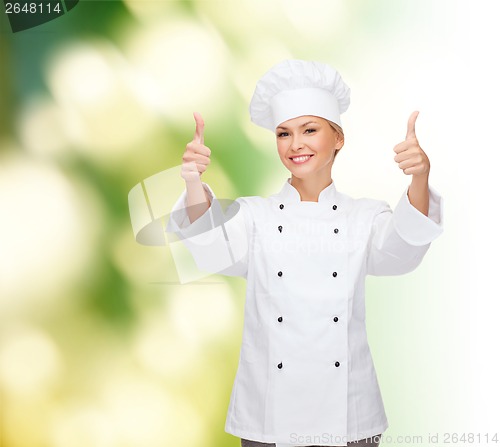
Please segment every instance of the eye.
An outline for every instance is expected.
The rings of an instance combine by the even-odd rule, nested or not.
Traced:
[[[286,132],[280,132],[282,133],[278,133],[277,136],[278,138],[286,136],[288,136],[288,133]]]
[[[307,133],[311,133],[316,132],[316,129],[311,128],[307,128],[305,132]]]

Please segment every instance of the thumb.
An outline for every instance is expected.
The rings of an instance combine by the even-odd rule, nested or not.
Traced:
[[[200,114],[198,112],[193,113],[196,124],[196,127],[195,131],[194,140],[198,143],[204,144],[204,121]]]
[[[406,139],[407,140],[411,138],[416,138],[415,125],[416,120],[419,114],[419,112],[418,111],[414,111],[410,116],[409,120],[408,121]]]

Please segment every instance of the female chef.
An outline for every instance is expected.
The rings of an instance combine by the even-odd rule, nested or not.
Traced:
[[[279,192],[266,198],[255,196],[237,198],[224,213],[213,191],[200,177],[210,164],[210,150],[203,142],[204,123],[200,115],[195,113],[196,131],[183,156],[182,175],[187,187],[174,206],[167,229],[182,239],[199,268],[208,272],[244,277],[247,281],[243,336],[238,368],[229,403],[225,431],[241,438],[241,446],[320,445],[325,446],[378,445],[380,435],[389,427],[368,343],[365,322],[365,275],[397,275],[411,271],[418,266],[433,240],[442,233],[442,198],[428,183],[430,164],[416,137],[415,124],[418,111],[410,116],[405,140],[395,146],[395,162],[411,180],[393,211],[385,201],[365,198],[354,199],[338,191],[331,177],[332,163],[345,141],[339,116],[349,107],[350,90],[335,69],[319,62],[287,60],[272,67],[258,82],[249,109],[252,122],[275,133],[279,158],[291,174]]]

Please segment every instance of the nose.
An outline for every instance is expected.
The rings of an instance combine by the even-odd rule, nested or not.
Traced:
[[[292,134],[292,137],[290,141],[290,149],[294,150],[292,151],[297,151],[304,148],[304,144],[302,140],[301,135],[300,133],[294,133],[296,134]]]

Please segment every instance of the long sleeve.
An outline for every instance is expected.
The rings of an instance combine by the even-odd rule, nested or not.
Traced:
[[[403,194],[393,212],[387,202],[382,202],[373,221],[367,260],[367,274],[380,276],[389,275],[397,275],[407,273],[413,270],[420,264],[432,241],[436,239],[443,231],[443,199],[436,190],[429,186],[429,209],[428,217],[411,205],[408,196],[408,186]]]
[[[198,268],[202,271],[230,276],[239,276],[246,277],[248,265],[248,239],[249,215],[246,201],[241,198],[235,200],[223,211],[221,204],[208,184],[202,183],[210,197],[211,205],[204,214],[191,224],[187,212],[187,193],[185,189],[173,207],[166,228],[169,238],[179,238],[191,254]]]

